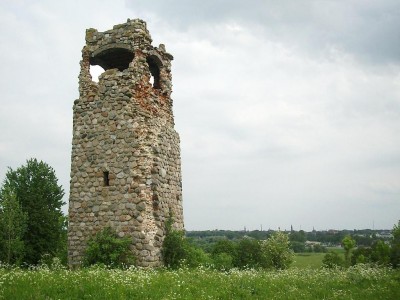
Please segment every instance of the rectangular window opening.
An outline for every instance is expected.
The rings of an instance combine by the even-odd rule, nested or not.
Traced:
[[[104,186],[109,186],[109,171],[105,171],[103,172]]]

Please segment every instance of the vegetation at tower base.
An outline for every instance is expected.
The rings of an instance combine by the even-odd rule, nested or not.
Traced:
[[[53,256],[58,254],[64,248],[65,242],[63,239],[63,223],[64,219],[61,208],[64,203],[62,199],[64,192],[61,186],[59,186],[54,170],[47,164],[41,161],[34,159],[29,159],[26,164],[14,170],[10,168],[6,174],[5,180],[0,191],[0,220],[2,229],[1,240],[2,248],[6,250],[2,254],[4,260],[17,264],[21,262],[28,264],[37,264],[43,255],[48,254]]]
[[[135,264],[135,258],[130,249],[131,240],[127,237],[119,237],[113,229],[109,227],[107,227],[89,239],[87,248],[86,248],[83,265],[85,266],[98,265],[103,265],[109,267],[128,267]]]
[[[211,265],[211,260],[203,250],[191,244],[187,238],[185,238],[184,232],[180,230],[176,230],[172,228],[173,219],[169,218],[166,223],[166,234],[163,242],[162,253],[163,262],[166,267],[173,269],[177,269],[184,266],[194,268],[203,265]]]
[[[169,225],[165,237],[162,250],[164,265],[172,269],[176,269],[183,266],[190,267],[206,266],[220,270],[228,270],[235,267],[241,269],[253,268],[256,269],[287,269],[293,261],[293,252],[289,246],[289,239],[287,235],[281,232],[274,233],[271,237],[266,240],[260,241],[250,238],[243,238],[236,242],[226,240],[219,240],[213,247],[210,253],[206,253],[200,248],[191,243],[189,238],[185,238],[183,231],[174,230]]]

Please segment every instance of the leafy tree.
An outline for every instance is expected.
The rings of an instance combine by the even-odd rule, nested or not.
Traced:
[[[290,244],[289,240],[288,235],[281,232],[275,232],[272,236],[265,241],[261,241],[261,251],[262,255],[261,264],[264,268],[287,269],[293,261],[294,254],[292,249],[290,249]]]
[[[290,248],[296,253],[300,253],[305,252],[306,248],[305,249],[305,244],[304,242],[292,241],[290,243]]]
[[[296,242],[305,243],[306,239],[306,233],[302,230],[301,230],[297,232],[296,231],[292,231],[289,236],[290,241],[292,242]]]
[[[8,264],[14,264],[18,265],[21,263],[24,256],[24,242],[22,239],[26,229],[26,213],[23,212],[14,194],[10,190],[5,188],[0,195],[0,261],[6,262]]]
[[[219,254],[224,253],[229,255],[232,257],[236,257],[237,255],[237,251],[235,245],[235,243],[229,240],[225,239],[221,239],[215,243],[211,252],[212,256],[215,256]]]
[[[400,220],[399,220],[397,225],[394,225],[392,232],[393,237],[391,241],[391,250],[390,259],[391,263],[394,268],[399,268],[400,266]]]
[[[331,268],[340,267],[344,265],[344,260],[340,257],[338,253],[334,252],[330,252],[326,253],[322,261],[323,266],[326,268]]]
[[[371,261],[377,263],[381,265],[388,265],[390,262],[390,255],[391,249],[390,251],[390,246],[386,244],[382,240],[378,240],[372,245],[371,250]]]
[[[135,259],[131,250],[130,249],[131,239],[128,237],[120,238],[111,227],[105,227],[102,231],[98,232],[95,236],[91,237],[88,241],[87,247],[85,251],[83,263],[84,266],[88,266],[98,264],[113,267],[121,267],[133,265],[135,263]]]
[[[25,247],[24,262],[30,264],[37,264],[43,254],[49,254],[54,255],[60,247],[62,231],[62,225],[59,220],[62,215],[61,207],[64,203],[62,199],[64,192],[61,186],[58,185],[54,170],[48,165],[41,161],[39,162],[35,159],[29,159],[25,165],[20,167],[16,170],[9,168],[3,185],[0,192],[1,198],[4,199],[4,194],[9,193],[14,195],[23,213],[27,215],[26,224],[26,228],[22,238]]]
[[[345,260],[348,267],[350,265],[351,253],[352,249],[355,248],[356,244],[355,240],[349,235],[347,235],[343,238],[342,242],[345,252]]]
[[[211,252],[212,257],[214,266],[216,269],[223,270],[228,270],[232,268],[233,266],[234,261],[237,256],[237,251],[235,243],[229,240],[225,239],[221,239],[215,243]]]
[[[260,267],[261,257],[261,247],[260,242],[256,240],[251,238],[243,238],[238,242],[237,247],[237,255],[235,258],[234,264],[236,267],[243,268],[249,267],[250,268],[256,268]]]

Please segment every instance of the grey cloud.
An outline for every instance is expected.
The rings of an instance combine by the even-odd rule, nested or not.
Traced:
[[[179,0],[159,1],[127,0],[127,6],[138,12],[145,14],[150,11],[167,24],[183,31],[190,31],[190,27],[213,26],[222,23],[232,23],[246,24],[258,34],[260,39],[266,39],[280,41],[292,46],[304,49],[311,55],[320,56],[334,48],[353,54],[366,61],[373,63],[399,63],[400,36],[397,31],[400,26],[400,3],[395,0],[382,2],[378,1],[314,1],[310,0],[302,1],[272,1],[258,0],[242,1],[238,0],[228,1],[185,1]]]

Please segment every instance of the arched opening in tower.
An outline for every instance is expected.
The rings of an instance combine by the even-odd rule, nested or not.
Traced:
[[[149,68],[151,75],[150,82],[154,88],[159,89],[161,88],[160,83],[160,72],[161,62],[156,56],[152,55],[147,57],[146,60],[149,66]]]
[[[95,52],[90,58],[90,65],[97,65],[101,66],[105,70],[117,68],[120,72],[128,68],[134,57],[134,53],[128,49],[115,47],[116,48],[110,48],[102,50],[97,53]]]

